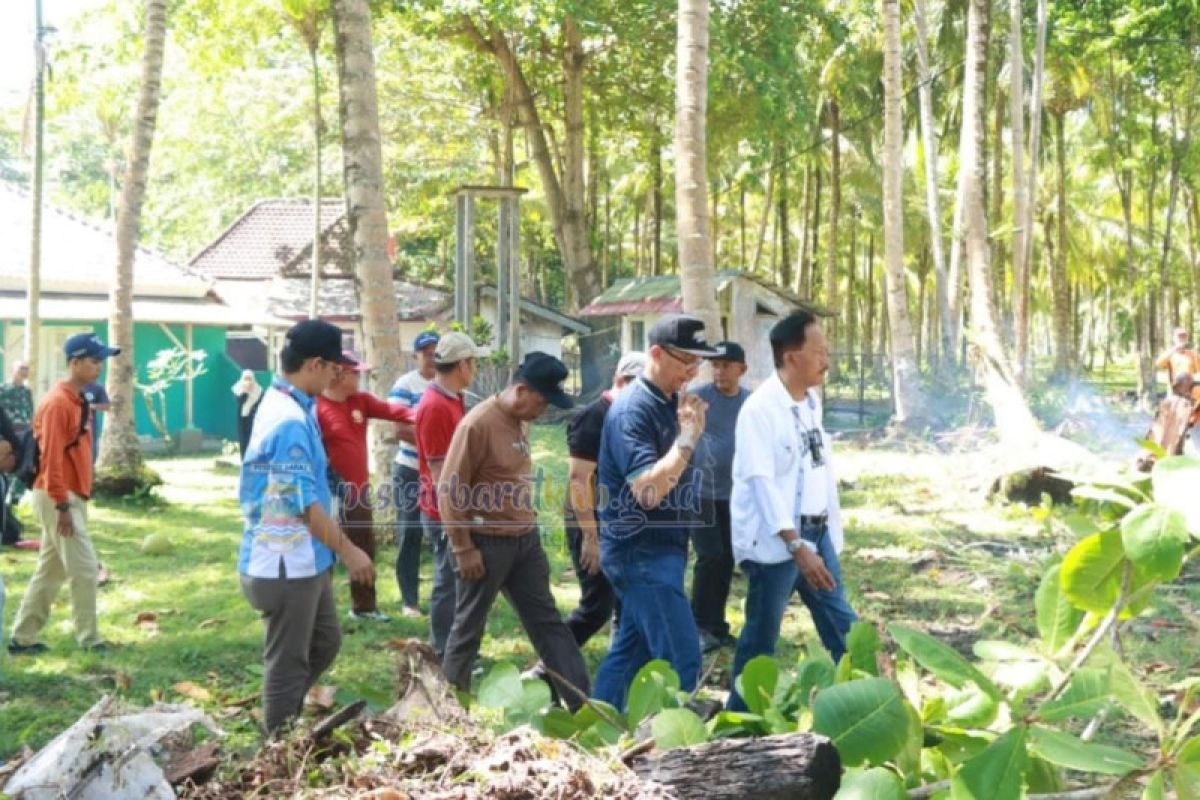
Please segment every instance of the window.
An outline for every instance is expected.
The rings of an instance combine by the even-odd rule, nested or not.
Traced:
[[[645,322],[641,320],[630,320],[630,335],[629,350],[634,351],[645,351]]]

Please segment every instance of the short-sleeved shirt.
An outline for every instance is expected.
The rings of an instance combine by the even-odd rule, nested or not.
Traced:
[[[537,518],[532,490],[532,466],[527,423],[508,414],[494,395],[474,407],[462,420],[455,431],[443,464],[440,481],[439,508],[443,525],[453,541],[462,539],[455,534],[473,532],[496,536],[515,536],[529,532],[536,524]]]
[[[454,431],[465,415],[465,404],[462,395],[449,392],[435,382],[431,382],[416,408],[415,423],[420,481],[419,509],[432,519],[440,520],[436,494],[429,462],[443,460],[449,450]]]
[[[30,388],[25,384],[19,385],[11,383],[0,384],[0,403],[4,408],[14,426],[19,432],[28,429],[32,422],[34,410],[32,395]]]
[[[732,465],[734,454],[735,432],[737,417],[750,392],[739,385],[736,395],[727,396],[710,383],[698,389],[693,393],[708,404],[704,433],[697,444],[690,468],[696,472],[700,496],[706,499],[722,501],[729,501],[732,485]]]
[[[388,403],[415,410],[431,381],[423,377],[418,370],[413,370],[398,378],[389,393],[387,399]],[[401,440],[399,444],[394,462],[399,465],[408,467],[414,470],[419,470],[419,465],[417,449],[415,444]]]
[[[356,392],[340,402],[322,396],[317,399],[317,415],[323,441],[331,467],[341,481],[358,489],[364,488],[369,482],[369,457],[367,445],[368,420],[373,419],[407,421],[411,414],[409,409],[396,407],[368,392]]]
[[[331,495],[326,477],[327,459],[315,413],[315,400],[278,375],[262,400],[242,465],[239,496],[245,523],[238,561],[239,573],[253,577],[270,579],[310,577],[327,571],[336,561],[332,551],[312,535],[303,518],[305,509],[317,502],[329,514],[331,509]]]
[[[1172,349],[1158,359],[1155,364],[1158,369],[1167,369],[1169,382],[1173,382],[1176,376],[1186,373],[1195,376],[1200,375],[1200,354],[1189,347],[1182,350]]]
[[[634,498],[630,483],[665,456],[678,436],[677,400],[675,396],[668,397],[656,386],[640,376],[619,394],[605,419],[598,462],[597,501],[602,550],[618,550],[639,545],[657,549],[687,553],[687,521],[696,514],[698,497],[695,485],[682,481],[668,493],[656,507],[646,510]]]
[[[567,444],[570,457],[596,463],[599,457],[604,421],[612,405],[613,395],[611,391],[606,390],[592,402],[578,411],[569,422],[567,432]],[[565,500],[565,512],[567,519],[574,519],[569,493]],[[592,481],[593,497],[595,478],[593,474]]]

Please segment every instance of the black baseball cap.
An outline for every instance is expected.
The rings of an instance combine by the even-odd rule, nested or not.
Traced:
[[[557,358],[540,351],[531,351],[526,356],[516,374],[516,378],[540,394],[550,403],[560,408],[567,409],[573,407],[573,402],[560,385],[568,376],[569,372],[565,364]]]
[[[713,357],[719,355],[719,351],[706,343],[704,322],[700,318],[685,314],[668,314],[653,325],[648,334],[649,344],[671,348],[702,357]]]
[[[289,347],[293,353],[302,359],[317,358],[351,367],[357,366],[357,362],[345,354],[342,347],[342,332],[340,328],[325,321],[317,319],[309,319],[296,324],[285,334],[285,346]]]
[[[746,363],[746,357],[744,349],[737,343],[732,341],[717,342],[715,346],[721,353],[707,358],[710,360],[722,360],[744,364]]]

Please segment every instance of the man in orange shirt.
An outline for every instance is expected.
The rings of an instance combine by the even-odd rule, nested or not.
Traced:
[[[121,350],[106,345],[91,332],[70,336],[64,347],[68,370],[67,378],[51,389],[41,401],[32,421],[39,452],[39,467],[32,491],[33,510],[43,529],[38,563],[18,611],[8,649],[11,654],[39,653],[49,648],[36,638],[47,622],[54,599],[64,581],[69,583],[76,640],[83,649],[107,649],[99,633],[96,612],[98,560],[86,528],[86,512],[93,481],[91,414],[81,390],[98,380],[106,358],[120,354]]]
[[[1193,376],[1200,375],[1200,355],[1189,346],[1189,333],[1184,327],[1177,327],[1173,334],[1174,345],[1163,353],[1155,362],[1156,369],[1167,369],[1167,383],[1169,388],[1174,386],[1177,377],[1185,373]]]

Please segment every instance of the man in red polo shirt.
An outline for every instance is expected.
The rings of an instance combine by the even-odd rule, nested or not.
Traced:
[[[447,537],[442,526],[436,489],[454,432],[465,415],[463,392],[471,383],[475,374],[477,357],[481,353],[468,335],[455,331],[446,334],[438,341],[434,354],[436,376],[423,393],[416,410],[415,429],[421,487],[419,503],[422,523],[426,536],[432,539],[435,552],[435,572],[430,605],[431,643],[439,659],[443,657],[455,613],[457,588],[456,559],[450,550]]]
[[[375,551],[372,508],[373,498],[369,483],[369,457],[367,443],[367,420],[374,419],[411,423],[415,417],[410,409],[392,405],[370,393],[359,389],[360,376],[371,369],[348,350],[342,354],[353,365],[339,366],[331,383],[317,400],[317,417],[335,484],[334,496],[339,500],[339,523],[354,544],[365,552],[373,562]],[[378,609],[374,584],[351,583],[352,607],[348,616],[354,620],[388,621],[389,617]]]

